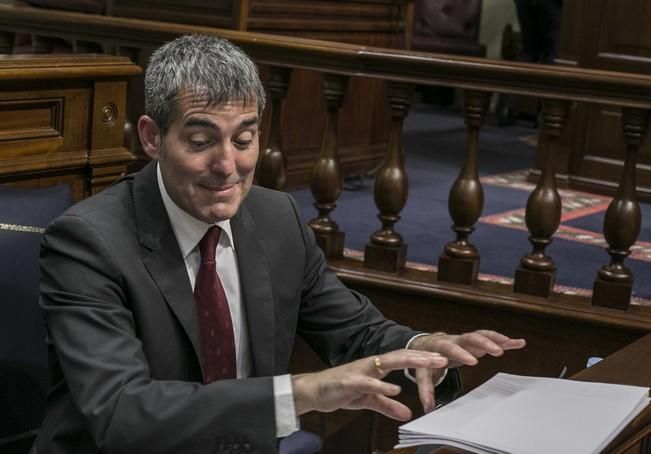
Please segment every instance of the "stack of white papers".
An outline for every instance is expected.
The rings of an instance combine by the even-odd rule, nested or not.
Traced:
[[[576,454],[600,452],[649,402],[649,388],[633,386],[583,382],[549,378],[519,376],[500,373],[471,392],[447,405],[400,427],[398,448],[427,444],[454,446],[476,453],[507,453],[528,454],[569,453]]]

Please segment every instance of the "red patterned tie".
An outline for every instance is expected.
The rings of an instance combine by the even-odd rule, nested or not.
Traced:
[[[199,243],[201,262],[196,279],[194,293],[199,321],[203,361],[204,383],[209,383],[216,380],[231,378],[236,378],[236,362],[233,327],[226,295],[216,270],[215,254],[221,231],[219,227],[212,225]]]

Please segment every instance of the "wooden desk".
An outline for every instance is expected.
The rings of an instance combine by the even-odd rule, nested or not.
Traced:
[[[651,333],[609,356],[592,367],[585,369],[570,378],[573,380],[633,385],[651,387]],[[602,453],[615,454],[651,454],[651,405],[649,405],[606,447]],[[463,454],[465,451],[447,447],[433,449],[431,454]],[[411,448],[393,450],[386,454],[411,454],[417,449]]]
[[[573,380],[587,381],[644,386],[651,387],[651,333],[624,348],[609,356],[599,363],[572,376]],[[649,405],[614,439],[604,451],[608,453],[651,453],[651,405]]]

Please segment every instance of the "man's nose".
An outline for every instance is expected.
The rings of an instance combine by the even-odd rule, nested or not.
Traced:
[[[217,148],[213,154],[211,162],[211,171],[218,174],[229,175],[236,172],[236,155],[237,151],[232,144],[229,142]]]

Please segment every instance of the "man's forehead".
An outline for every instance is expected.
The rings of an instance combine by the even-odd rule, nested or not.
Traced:
[[[183,90],[178,97],[178,104],[182,111],[193,110],[203,110],[207,111],[222,110],[238,110],[244,113],[249,112],[257,112],[258,108],[257,98],[245,99],[237,97],[227,99],[213,100],[206,92],[196,92],[188,90]]]

